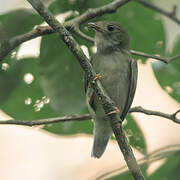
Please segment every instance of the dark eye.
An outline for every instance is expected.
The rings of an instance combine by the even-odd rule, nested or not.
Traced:
[[[112,25],[108,25],[107,28],[109,31],[112,31],[116,28]]]

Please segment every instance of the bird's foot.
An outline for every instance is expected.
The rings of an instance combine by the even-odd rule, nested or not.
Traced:
[[[93,80],[96,81],[101,79],[101,76],[99,72]]]
[[[116,114],[117,114],[121,111],[116,107],[115,106],[114,111],[109,112],[107,115]]]
[[[93,82],[97,82],[96,81],[101,79],[101,76],[99,72],[97,75],[96,73],[95,79],[94,77]],[[89,83],[88,88],[91,88],[91,84],[90,85]]]

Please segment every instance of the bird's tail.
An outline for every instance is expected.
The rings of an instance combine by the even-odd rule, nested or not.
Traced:
[[[94,121],[94,138],[93,147],[91,155],[91,157],[100,158],[104,152],[106,148],[108,142],[112,134],[112,129],[110,125],[108,120],[107,119],[99,120],[99,119]]]

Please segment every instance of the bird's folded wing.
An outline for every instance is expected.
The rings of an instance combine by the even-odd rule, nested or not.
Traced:
[[[137,64],[136,60],[132,59],[130,65],[130,83],[128,96],[126,104],[124,109],[120,117],[122,121],[123,120],[124,120],[129,110],[133,100],[135,94],[137,82],[137,77],[138,71]]]

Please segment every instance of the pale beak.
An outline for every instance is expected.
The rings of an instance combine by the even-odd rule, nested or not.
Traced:
[[[93,22],[89,22],[88,24],[88,28],[89,27],[97,31],[101,31],[100,32],[102,31],[100,27],[95,23]]]

